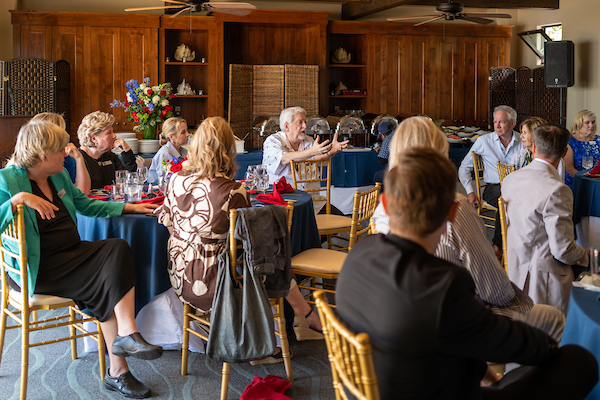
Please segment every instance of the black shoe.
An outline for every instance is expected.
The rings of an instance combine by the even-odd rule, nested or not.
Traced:
[[[132,356],[140,359],[147,360],[155,359],[161,356],[163,351],[162,347],[150,344],[145,341],[139,332],[136,332],[128,336],[122,337],[117,335],[112,346],[112,353],[117,356],[124,357]]]
[[[118,392],[124,396],[130,398],[146,398],[150,396],[151,390],[138,380],[129,372],[129,371],[117,377],[113,377],[106,373],[104,381],[104,385],[106,389]]]

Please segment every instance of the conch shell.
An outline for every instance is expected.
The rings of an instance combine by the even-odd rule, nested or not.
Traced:
[[[195,58],[195,51],[191,51],[189,47],[184,44],[180,44],[177,48],[175,52],[174,57],[177,61],[181,61],[185,58],[186,61],[193,61]]]
[[[340,47],[335,50],[335,51],[331,58],[332,62],[337,63],[349,63],[351,59],[351,54],[346,52],[346,50],[341,47]]]
[[[335,89],[335,95],[339,95],[343,92],[341,91],[348,89],[347,86],[346,86],[340,81],[338,85]]]

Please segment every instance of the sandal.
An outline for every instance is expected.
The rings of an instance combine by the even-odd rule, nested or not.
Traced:
[[[324,336],[321,331],[316,330],[310,327],[308,323],[307,318],[312,314],[313,310],[311,309],[309,313],[305,317],[299,316],[295,316],[294,319],[293,327],[297,341],[316,340],[323,340]]]

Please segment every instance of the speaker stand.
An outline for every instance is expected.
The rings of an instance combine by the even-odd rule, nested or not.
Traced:
[[[560,96],[559,103],[559,117],[560,125],[565,126],[565,124],[563,114],[563,92],[564,88],[562,87],[560,87],[559,98]]]

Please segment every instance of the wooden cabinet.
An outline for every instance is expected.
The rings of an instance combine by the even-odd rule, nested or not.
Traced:
[[[171,82],[175,92],[177,87],[184,79],[196,93],[195,95],[178,96],[170,102],[174,107],[187,122],[190,128],[197,126],[206,116],[223,115],[223,78],[220,69],[222,65],[222,48],[219,48],[218,43],[222,43],[222,32],[218,29],[215,19],[211,17],[183,17],[174,19],[169,16],[161,16],[160,49],[159,61],[161,82]],[[187,45],[195,54],[194,60],[183,62],[175,60],[174,55],[176,48],[182,44]],[[166,61],[168,56],[170,61]]]
[[[97,110],[113,113],[115,117],[114,131],[133,131],[133,124],[126,119],[126,113],[120,108],[111,108],[110,103],[115,99],[122,99],[126,91],[125,83],[130,79],[141,81],[146,77],[150,77],[152,83],[158,83],[158,32],[160,15],[140,15],[93,13],[49,12],[11,11],[13,28],[14,50],[14,58],[33,57],[47,59],[52,61],[67,60],[71,67],[71,123],[68,129],[75,142],[78,124],[86,114]]]

